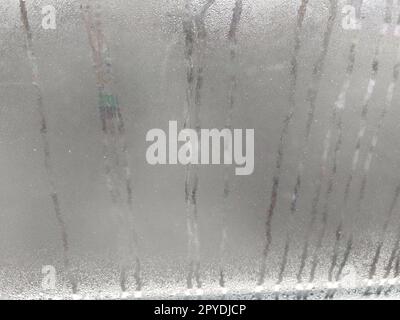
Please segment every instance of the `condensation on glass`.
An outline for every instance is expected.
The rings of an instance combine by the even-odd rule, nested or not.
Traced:
[[[399,133],[400,3],[395,0],[284,0],[175,0],[119,1],[2,0],[0,8],[0,297],[13,299],[92,298],[171,298],[214,297],[280,299],[293,297],[311,299],[397,296],[400,267],[399,172],[400,145],[396,137]],[[254,129],[254,171],[248,175],[235,175],[235,164],[150,164],[145,156],[151,143],[145,139],[150,130],[160,129],[168,133],[172,121],[178,130],[225,129]]]

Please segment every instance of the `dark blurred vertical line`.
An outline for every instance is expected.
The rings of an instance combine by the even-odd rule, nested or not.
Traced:
[[[400,237],[400,225],[397,229],[396,234],[395,241],[392,247],[391,253],[387,263],[384,269],[383,279],[387,279],[389,276],[391,272],[393,267],[393,263],[394,263],[396,259],[398,262],[399,257]],[[376,295],[380,295],[384,287],[383,285],[380,285],[377,290]],[[387,294],[392,290],[393,286],[393,284],[390,285],[390,286],[386,288],[385,293],[386,294]],[[365,293],[365,294],[369,294],[369,292],[368,287]]]
[[[393,276],[395,280],[399,275],[400,267],[400,257],[399,253],[400,243],[400,225],[397,229],[396,235],[395,242],[392,248],[390,256],[387,264],[384,268],[385,272],[384,271],[383,279],[387,279],[389,276],[393,268],[394,268],[394,272]],[[386,294],[387,294],[391,291],[395,284],[391,283],[390,282],[390,286],[386,288],[385,293]],[[383,285],[382,285],[378,287],[377,291],[377,295],[380,295],[383,289]]]
[[[390,256],[386,265],[384,269],[385,271],[383,278],[388,278],[390,274],[391,270],[392,272],[393,263],[399,253],[400,239],[400,227],[398,227],[398,229],[396,233],[396,236],[394,244],[392,248]]]
[[[193,55],[194,51],[194,20],[190,0],[186,0],[185,5],[185,15],[183,21],[183,30],[185,38],[185,51],[186,73],[187,82],[186,95],[186,102],[184,106],[184,122],[183,127],[186,128],[190,127],[190,113],[192,108],[194,89],[194,80],[195,74],[194,59]],[[193,266],[192,247],[193,236],[192,223],[192,219],[189,213],[189,199],[190,197],[189,193],[190,165],[187,165],[185,169],[185,189],[186,215],[188,238],[188,258],[189,262],[187,280],[187,287],[192,289],[192,270]]]
[[[227,36],[230,48],[230,59],[229,63],[230,67],[230,78],[228,98],[228,104],[226,110],[225,128],[232,130],[232,122],[235,100],[235,94],[237,86],[236,56],[237,48],[237,33],[241,18],[242,13],[243,1],[241,0],[236,0],[234,9],[233,10],[232,18],[229,31]],[[223,257],[225,252],[228,238],[227,232],[228,226],[227,227],[228,213],[228,200],[231,189],[230,184],[230,167],[225,167],[224,172],[224,181],[223,204],[221,238],[219,251],[220,261],[219,284],[223,289],[226,283]]]
[[[138,236],[135,226],[135,212],[133,204],[132,176],[129,163],[130,157],[126,136],[126,129],[122,111],[119,102],[117,95],[112,95],[114,98],[117,125],[118,138],[121,145],[122,157],[122,166],[124,173],[126,200],[130,213],[128,217],[130,232],[129,231],[130,240],[131,250],[135,258],[135,262],[136,266],[134,275],[136,286],[136,291],[140,291],[142,287],[141,270],[141,257]],[[105,72],[108,76],[110,80],[114,78],[111,62],[110,52],[107,46],[103,32],[100,18],[100,14],[97,14],[96,28],[98,35],[98,39],[100,39],[104,49],[104,61]]]
[[[309,147],[309,139],[312,125],[314,121],[316,106],[316,100],[318,95],[320,83],[325,62],[337,13],[337,0],[330,0],[329,14],[328,18],[327,27],[324,34],[322,49],[320,54],[313,68],[311,83],[307,93],[307,101],[309,104],[308,115],[306,125],[305,135],[303,141],[303,145],[301,149],[300,160],[298,164],[296,179],[296,183],[293,190],[289,216],[287,224],[288,226],[284,252],[277,283],[280,284],[283,280],[284,272],[288,261],[287,257],[289,250],[293,233],[295,214],[297,210],[297,205],[300,194],[300,190],[304,171],[304,163]],[[315,201],[319,202],[319,196]]]
[[[346,107],[347,93],[349,89],[352,73],[353,75],[355,60],[355,51],[359,40],[358,39],[359,33],[357,30],[357,35],[353,40],[350,47],[346,71],[346,75],[334,107],[334,112],[338,113],[338,118],[336,124],[333,123],[336,127],[337,138],[335,143],[332,166],[329,174],[322,212],[321,214],[322,222],[322,226],[318,235],[316,245],[313,256],[309,280],[310,283],[314,281],[316,269],[318,264],[318,257],[326,232],[328,222],[329,204],[334,187],[334,182],[336,177],[338,164],[338,156],[341,150],[343,138],[343,113]],[[363,3],[363,1],[352,0],[351,3],[355,7],[360,16]],[[329,273],[329,281],[332,281],[331,270]],[[336,232],[336,238],[341,236]],[[334,256],[333,260],[335,260]]]
[[[280,135],[272,184],[272,188],[269,207],[267,211],[265,227],[265,245],[263,250],[260,271],[257,283],[258,286],[262,286],[265,280],[267,260],[272,240],[271,227],[272,229],[272,219],[274,215],[276,206],[278,200],[278,196],[282,165],[284,156],[284,148],[292,118],[296,109],[295,95],[296,91],[298,72],[298,56],[301,46],[301,31],[309,0],[302,0],[302,1],[297,13],[297,17],[294,35],[294,49],[291,60],[289,98],[289,109],[284,119]]]
[[[27,54],[32,70],[32,85],[36,92],[37,98],[36,105],[40,120],[40,132],[43,144],[44,164],[50,189],[50,197],[52,201],[56,219],[61,232],[61,236],[63,249],[63,264],[74,293],[77,291],[75,280],[73,280],[70,268],[70,260],[68,234],[63,214],[61,208],[55,180],[54,171],[48,138],[48,126],[46,116],[45,108],[43,104],[43,94],[40,84],[39,69],[37,60],[33,46],[33,37],[28,18],[28,15],[25,0],[19,0],[21,19],[25,33],[26,39],[26,46]]]
[[[329,128],[325,136],[323,144],[323,151],[321,159],[319,175],[318,176],[310,214],[311,217],[305,232],[305,238],[302,252],[301,256],[301,260],[298,272],[296,277],[298,283],[302,283],[302,273],[305,267],[306,261],[308,257],[308,253],[309,243],[314,226],[317,216],[317,209],[322,188],[322,182],[326,174],[328,157],[331,141],[332,134],[332,130],[333,129]],[[335,105],[332,109],[331,122],[333,128],[336,121],[337,113]]]
[[[340,242],[342,236],[342,232],[344,232],[345,213],[347,206],[354,175],[357,169],[360,156],[360,150],[367,126],[367,118],[369,110],[369,104],[375,89],[377,76],[380,64],[379,62],[379,58],[383,49],[384,41],[384,36],[387,34],[389,26],[392,20],[392,12],[393,0],[386,0],[385,15],[383,25],[382,25],[371,68],[371,77],[369,81],[368,87],[363,100],[359,131],[357,137],[353,157],[351,170],[346,183],[339,225],[336,231],[340,236],[336,242]],[[340,278],[343,270],[347,263],[353,244],[353,236],[352,231],[348,232],[344,255],[339,267],[335,277],[337,282]],[[330,271],[332,270],[330,274],[332,277],[332,272],[335,266],[332,263]],[[339,246],[335,242],[335,247]],[[336,256],[339,254],[336,251]]]
[[[395,240],[387,263],[384,269],[383,279],[387,279],[389,276],[393,268],[393,264],[395,260],[399,258],[400,240],[400,226],[398,223],[398,226],[395,234],[396,234]],[[385,228],[386,230],[390,221],[391,212],[389,210],[389,215],[388,215],[384,225],[384,229],[381,235],[382,235],[381,241],[382,243],[381,247],[382,247],[384,242]],[[392,203],[391,208],[393,212],[393,210],[397,203],[398,198],[400,193],[400,184],[396,189],[395,193],[395,197]],[[378,258],[376,258],[376,260],[379,258],[379,254],[378,249],[377,249],[375,254]],[[371,268],[372,270],[372,265]]]
[[[379,117],[378,123],[375,129],[368,149],[368,153],[365,160],[363,168],[362,180],[360,185],[359,194],[357,201],[357,210],[355,220],[361,212],[361,204],[364,199],[368,176],[370,170],[372,159],[376,149],[380,132],[382,128],[386,115],[392,106],[394,90],[398,80],[400,67],[400,48],[398,46],[396,62],[393,68],[392,75],[392,79],[387,89],[385,102]],[[372,279],[376,271],[376,264],[378,263],[381,249],[383,242],[383,238],[386,232],[389,221],[392,215],[393,210],[400,192],[399,188],[396,188],[394,198],[385,222],[383,228],[381,238],[378,243],[378,244],[368,277],[370,279]],[[354,233],[353,227],[355,221],[351,221],[351,234]],[[390,17],[386,11],[386,20],[389,21]],[[400,26],[400,15],[397,21],[397,26]]]
[[[110,193],[113,205],[117,210],[117,218],[119,226],[119,236],[126,237],[125,241],[130,254],[135,258],[135,266],[134,277],[136,286],[135,290],[139,293],[142,287],[141,270],[141,262],[139,250],[138,239],[133,219],[134,214],[131,175],[129,164],[129,153],[125,136],[125,126],[122,114],[117,97],[113,94],[112,85],[113,76],[111,62],[108,49],[101,28],[100,14],[96,13],[94,18],[89,2],[83,1],[82,8],[83,18],[87,32],[90,46],[92,50],[93,66],[96,74],[96,78],[99,96],[99,105],[100,119],[102,124],[104,163],[108,189]],[[123,292],[127,291],[128,272],[130,263],[129,258],[122,254],[120,265],[120,287]],[[123,172],[123,182],[126,194],[126,203],[130,212],[129,216],[123,208],[123,203],[121,191],[118,185],[120,181],[118,172],[121,168]],[[120,160],[119,150],[122,152],[122,160]]]
[[[199,134],[201,129],[200,114],[200,110],[202,103],[201,94],[204,80],[205,50],[206,40],[207,34],[204,20],[208,10],[214,4],[215,0],[208,0],[198,13],[194,15],[192,7],[192,0],[186,0],[185,5],[185,16],[183,20],[183,29],[185,40],[185,54],[187,85],[186,94],[186,101],[184,109],[184,128],[193,128]],[[193,277],[195,278],[198,289],[202,287],[200,276],[200,245],[198,220],[197,196],[199,179],[198,178],[198,165],[187,164],[186,168],[185,181],[185,195],[187,222],[188,240],[188,257],[189,262],[187,280],[187,289],[193,288]],[[197,50],[197,61],[194,54]]]
[[[387,229],[389,225],[389,223],[393,215],[394,209],[396,207],[400,193],[400,185],[398,185],[395,190],[393,199],[389,208],[388,213],[385,218],[385,220],[375,252],[371,264],[368,274],[368,279],[372,280],[376,273],[377,265],[379,261],[382,248],[384,244]],[[383,278],[384,279],[388,278],[389,273],[384,273]],[[368,294],[369,292],[369,287],[368,287],[364,294]]]
[[[381,111],[377,126],[374,133],[369,147],[367,156],[364,163],[363,174],[359,192],[358,203],[358,215],[361,210],[361,204],[365,196],[365,191],[367,183],[367,180],[371,165],[372,160],[378,141],[379,134],[384,122],[385,117],[391,106],[392,106],[394,91],[399,76],[400,60],[400,46],[397,53],[397,59],[393,69],[392,79],[387,89],[386,97],[384,105]],[[378,263],[381,249],[384,239],[385,234],[387,230],[388,224],[392,216],[393,211],[398,199],[400,191],[400,186],[398,186],[395,191],[393,200],[390,207],[383,226],[381,235],[369,273],[368,278],[372,279],[376,271],[376,264]],[[398,20],[398,26],[400,21],[400,16]],[[350,231],[354,233],[354,230]]]

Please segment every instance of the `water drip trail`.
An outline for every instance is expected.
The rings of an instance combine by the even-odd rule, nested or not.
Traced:
[[[397,277],[399,273],[399,269],[398,262],[399,264],[400,234],[400,225],[398,225],[395,234],[395,238],[389,258],[384,269],[383,279],[387,279],[394,268],[394,276]],[[391,208],[396,206],[399,195],[396,193],[400,192],[398,189],[400,189],[400,184],[395,191],[394,199],[391,205]],[[390,218],[388,214],[384,226],[385,228],[386,222],[389,224]],[[392,289],[393,285],[391,285],[385,292],[386,294]],[[382,286],[378,289],[377,294],[379,295],[383,289]],[[384,234],[384,229],[381,235],[383,240]],[[375,256],[379,254],[376,252]],[[387,225],[386,228],[387,230]]]
[[[263,251],[260,271],[257,283],[260,287],[264,283],[266,274],[266,266],[272,240],[271,227],[272,229],[272,219],[274,215],[276,206],[278,199],[279,187],[283,161],[284,157],[284,149],[290,126],[296,107],[295,97],[297,84],[298,72],[298,56],[301,46],[301,32],[309,0],[302,0],[297,13],[297,17],[294,36],[294,49],[291,60],[289,98],[289,109],[283,121],[282,129],[280,135],[273,178],[271,195],[270,198],[270,204],[267,212],[265,228],[265,245]]]
[[[377,126],[376,127],[369,147],[367,156],[364,163],[362,179],[359,191],[357,213],[359,214],[361,210],[361,204],[365,196],[365,191],[368,180],[367,180],[370,169],[373,156],[377,146],[379,134],[383,125],[385,117],[392,105],[393,101],[394,90],[398,80],[400,68],[400,45],[397,51],[397,57],[396,62],[393,68],[392,79],[387,89],[385,102],[380,114]],[[390,207],[389,212],[383,226],[382,235],[384,237],[395,206],[397,202],[400,190],[399,186],[395,191],[394,198]],[[382,238],[378,243],[378,244],[368,277],[370,279],[372,279],[376,271],[376,265],[379,259],[380,253],[384,239]],[[400,27],[400,16],[397,23]],[[354,231],[352,227],[351,232],[351,236],[353,235]],[[347,263],[344,260],[344,265]],[[354,225],[353,221],[352,225]]]
[[[134,275],[136,287],[136,291],[140,291],[142,287],[142,281],[140,273],[140,258],[137,234],[133,222],[133,203],[131,174],[129,166],[129,155],[125,135],[125,126],[120,106],[117,98],[113,91],[113,78],[111,60],[104,36],[102,32],[99,12],[95,12],[91,5],[90,1],[82,1],[82,13],[92,53],[93,65],[95,71],[99,98],[99,111],[103,135],[103,149],[104,167],[107,181],[107,185],[116,215],[119,230],[118,235],[123,246],[127,246],[127,252],[122,252],[120,259],[120,287],[123,292],[127,291],[128,287],[127,282],[131,256],[135,261],[135,270]],[[126,196],[126,204],[130,213],[129,215],[124,205],[124,196]]]
[[[201,8],[197,14],[193,12],[191,0],[187,0],[185,4],[185,16],[183,20],[183,29],[185,40],[185,54],[187,85],[186,92],[186,102],[184,108],[184,128],[190,128],[195,129],[199,136],[201,127],[200,118],[200,110],[202,103],[202,96],[201,96],[204,80],[205,53],[207,33],[205,23],[205,17],[210,7],[214,4],[215,0],[210,0]],[[202,287],[200,276],[200,244],[198,222],[197,194],[199,181],[198,176],[198,165],[186,164],[185,185],[185,194],[188,240],[188,258],[189,262],[187,280],[187,289],[193,289],[193,278],[195,278],[198,290]]]
[[[297,207],[304,170],[304,166],[305,158],[308,152],[309,146],[309,139],[312,125],[314,121],[316,106],[316,100],[318,95],[320,83],[328,50],[337,13],[337,2],[334,0],[330,0],[329,12],[327,26],[324,35],[321,53],[320,54],[313,68],[312,81],[307,93],[307,101],[309,104],[308,114],[304,138],[297,170],[296,178],[296,182],[293,190],[289,216],[288,227],[284,252],[279,272],[277,284],[280,284],[283,280],[284,272],[286,268],[291,240],[293,232],[295,213],[297,211]]]
[[[338,163],[338,157],[341,151],[343,136],[343,114],[347,104],[347,95],[350,85],[352,75],[354,70],[355,58],[355,53],[358,42],[358,32],[357,35],[352,41],[349,51],[347,62],[345,78],[343,82],[338,96],[333,106],[332,113],[331,124],[326,135],[333,135],[333,130],[336,136],[336,141],[333,148],[332,165],[328,175],[327,187],[325,192],[321,216],[322,224],[317,236],[316,245],[313,254],[309,279],[310,284],[314,281],[316,269],[318,264],[318,260],[319,254],[326,232],[328,221],[329,201],[334,190],[334,183],[336,178]],[[308,245],[307,240],[303,249],[301,268],[304,268],[307,255],[307,249]],[[362,7],[362,1],[354,2],[357,0],[352,0],[352,3],[359,13]],[[301,275],[301,269],[299,269],[299,275]],[[316,198],[319,193],[316,192]],[[299,276],[298,280],[302,280]],[[313,221],[309,223],[312,225]]]
[[[119,146],[122,153],[121,162],[124,174],[126,196],[126,200],[130,213],[127,219],[128,225],[130,229],[129,234],[131,255],[134,256],[136,266],[135,269],[134,275],[136,286],[136,291],[140,291],[142,287],[141,270],[141,257],[138,236],[135,226],[135,220],[134,222],[135,214],[133,203],[132,176],[129,164],[130,162],[130,153],[128,147],[126,136],[126,129],[121,107],[120,108],[118,97],[115,95],[110,95],[115,97],[114,100],[117,119],[117,133],[118,131],[117,143]],[[109,79],[114,79],[113,71],[111,63],[110,51],[107,46],[105,38],[103,34],[100,17],[100,13],[97,14],[96,28],[98,36],[103,46],[105,71]]]
[[[336,251],[334,253],[330,270],[330,277],[332,278],[333,274],[332,274],[338,259],[339,243],[342,238],[342,233],[344,233],[345,213],[347,209],[347,206],[354,175],[358,166],[360,155],[360,150],[367,126],[367,118],[369,110],[369,105],[376,86],[376,80],[379,69],[379,58],[383,49],[384,41],[384,37],[387,33],[392,19],[392,6],[393,4],[391,0],[387,0],[383,25],[382,25],[371,68],[371,75],[363,101],[359,130],[356,141],[353,157],[351,170],[348,176],[344,193],[344,198],[342,206],[339,225],[336,232],[339,235],[335,244]],[[350,230],[348,233],[345,249],[341,263],[339,265],[335,278],[338,282],[344,269],[345,268],[353,246],[353,234]]]
[[[232,18],[228,35],[228,40],[230,48],[230,78],[228,98],[228,104],[226,110],[225,128],[232,130],[232,122],[235,100],[235,93],[237,86],[237,75],[235,67],[237,48],[237,33],[240,22],[243,6],[243,0],[236,0],[233,11]],[[228,217],[228,207],[229,195],[231,190],[230,183],[230,167],[225,167],[224,172],[224,182],[223,205],[222,221],[221,238],[219,250],[220,263],[219,282],[220,287],[224,288],[226,283],[224,265],[223,259],[227,244],[228,238],[227,232],[228,227],[227,223]]]
[[[26,38],[26,49],[32,72],[32,85],[36,92],[36,106],[40,119],[40,132],[43,146],[44,164],[50,191],[49,195],[52,202],[56,220],[61,234],[63,253],[63,265],[66,272],[74,293],[77,291],[77,284],[71,272],[68,234],[63,214],[61,208],[55,180],[54,171],[48,137],[48,125],[45,108],[43,102],[43,95],[40,83],[39,68],[33,45],[33,37],[28,18],[28,14],[25,0],[19,0],[20,12],[20,16],[25,34]]]
[[[392,270],[394,261],[397,257],[399,253],[400,243],[400,228],[399,226],[397,233],[396,239],[392,249],[391,252],[388,262],[385,268],[385,270],[384,277],[387,278]]]
[[[395,241],[392,247],[391,253],[387,263],[384,269],[383,279],[387,279],[394,268],[394,277],[398,277],[399,267],[399,263],[400,235],[400,226],[397,227]],[[385,291],[385,294],[387,294],[391,291],[394,286],[392,283]],[[380,295],[383,289],[383,286],[379,286],[377,290],[377,295]]]
[[[384,222],[380,236],[375,253],[372,260],[368,274],[368,279],[372,280],[376,273],[377,267],[385,240],[386,233],[388,229],[390,221],[393,216],[394,210],[396,208],[400,194],[400,185],[398,185],[395,190],[394,195],[389,208],[388,213],[385,218]],[[385,273],[382,279],[386,279],[389,275],[389,273]],[[368,287],[365,292],[365,295],[369,294],[370,288]]]
[[[310,220],[306,230],[304,244],[301,256],[301,260],[299,269],[296,277],[298,283],[302,283],[302,273],[305,267],[306,261],[308,257],[309,242],[311,237],[317,216],[317,209],[322,189],[322,182],[326,174],[327,168],[327,164],[328,156],[330,148],[332,133],[331,127],[329,128],[325,136],[323,145],[324,145],[322,157],[321,156],[320,170],[316,184],[314,196],[312,202],[312,207],[310,213]],[[336,107],[333,107],[331,118],[332,127],[335,125],[337,113]]]

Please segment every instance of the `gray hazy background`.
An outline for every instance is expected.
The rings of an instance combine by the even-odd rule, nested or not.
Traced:
[[[105,0],[101,2],[103,29],[110,49],[116,89],[125,119],[130,154],[137,228],[144,256],[144,290],[172,287],[184,288],[187,246],[184,188],[185,170],[183,166],[149,166],[145,159],[147,131],[154,128],[167,130],[170,119],[182,123],[186,84],[182,22],[184,2],[172,0]],[[102,156],[102,137],[97,105],[98,99],[90,49],[78,1],[27,0],[28,11],[39,68],[49,131],[49,138],[58,191],[70,239],[71,252],[83,278],[83,286],[101,287],[116,280],[101,268],[115,270],[113,257],[116,250],[115,231],[111,216],[111,200],[105,184]],[[228,281],[250,289],[254,287],[264,243],[266,211],[269,204],[278,140],[288,105],[290,61],[294,45],[294,25],[300,0],[245,1],[238,33],[237,71],[238,75],[233,128],[255,128],[255,170],[252,176],[236,176],[232,178],[232,192],[230,196]],[[44,167],[35,94],[31,82],[31,68],[25,52],[25,37],[20,20],[18,1],[2,0],[0,6],[0,202],[0,288],[21,293],[29,287],[40,286],[42,265],[53,265],[61,269],[61,242],[50,198]],[[306,93],[311,80],[312,68],[319,54],[328,14],[328,1],[310,0],[301,35],[302,46],[299,53],[299,76],[296,97],[297,107],[286,144],[277,211],[273,220],[273,246],[268,265],[268,277],[273,282],[276,276],[284,242],[286,223],[307,114]],[[347,1],[339,1],[339,7],[321,81],[296,220],[295,241],[291,249],[285,279],[293,279],[298,264],[319,168],[322,146],[332,107],[344,78],[349,47],[355,33],[341,28],[341,8]],[[356,254],[351,257],[351,262],[359,276],[365,276],[365,268],[395,189],[399,181],[400,129],[399,94],[396,88],[391,110],[385,120],[373,161],[360,217],[357,221]],[[371,65],[384,11],[385,1],[365,1],[362,14],[364,18],[356,53],[356,63],[344,116],[344,138],[335,187],[330,203],[329,230],[324,243],[327,254],[322,254],[317,277],[325,279],[346,178],[351,168],[351,160],[358,129],[362,100],[369,80]],[[201,121],[203,128],[223,128],[229,87],[229,49],[227,37],[234,1],[217,0],[206,16],[207,42]],[[202,166],[199,172],[198,210],[201,244],[202,274],[206,287],[217,284],[223,186],[223,166]],[[367,131],[361,151],[362,164],[390,82],[399,38],[393,36],[393,24],[385,39],[375,91],[371,101]],[[57,8],[57,30],[43,30],[41,8],[49,3]],[[361,180],[358,169],[350,200],[355,198]],[[396,229],[396,212],[389,232]],[[399,11],[396,5],[392,17],[395,22]],[[388,240],[384,250],[390,249]],[[349,207],[356,209],[351,201]]]

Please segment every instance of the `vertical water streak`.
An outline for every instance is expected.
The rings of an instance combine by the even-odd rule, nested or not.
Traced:
[[[320,171],[317,179],[314,196],[312,201],[312,205],[310,213],[310,220],[308,224],[307,228],[305,232],[305,238],[302,252],[301,256],[301,260],[298,272],[296,277],[298,283],[302,283],[302,273],[305,267],[306,261],[308,257],[308,251],[310,238],[312,234],[314,226],[317,216],[317,209],[322,189],[322,182],[326,174],[327,168],[326,169],[327,164],[328,156],[330,148],[332,133],[331,127],[329,128],[325,136],[323,144],[324,146],[320,166]],[[332,126],[335,125],[337,113],[336,107],[333,107],[331,119]]]
[[[343,114],[347,104],[347,95],[350,85],[352,75],[354,70],[355,58],[355,53],[358,42],[358,38],[359,32],[357,32],[357,36],[352,40],[349,51],[347,62],[345,78],[342,84],[341,89],[333,107],[333,113],[337,115],[332,118],[334,121],[336,117],[336,122],[331,124],[334,128],[336,136],[337,134],[335,145],[333,150],[332,165],[328,176],[328,180],[323,205],[321,216],[322,220],[322,224],[317,237],[316,244],[313,255],[309,279],[310,283],[314,281],[316,269],[318,264],[318,260],[319,252],[322,246],[323,240],[325,236],[328,222],[329,201],[334,189],[334,184],[337,172],[338,162],[338,157],[341,151],[343,136]],[[351,2],[358,12],[361,12],[363,1],[352,0]]]
[[[394,243],[391,251],[390,256],[386,265],[384,269],[385,271],[383,276],[384,278],[388,278],[392,270],[393,266],[393,264],[399,253],[400,243],[400,227],[398,227],[396,234],[395,242]]]
[[[191,5],[191,1],[187,0],[185,4],[185,15],[183,21],[183,28],[185,39],[185,51],[186,73],[187,83],[186,94],[186,98],[184,106],[184,129],[190,126],[189,122],[190,118],[189,112],[192,108],[194,88],[194,73],[195,73],[193,52],[194,50],[194,21]],[[188,249],[189,271],[187,281],[187,287],[192,288],[192,259],[192,244],[193,234],[191,222],[191,219],[187,211],[187,219],[188,245]],[[185,181],[185,200],[188,207],[189,203],[189,186],[188,186],[190,170],[190,164],[186,166]]]
[[[387,89],[385,102],[380,114],[377,126],[376,127],[369,147],[367,156],[364,163],[362,179],[359,191],[358,202],[358,215],[361,209],[361,204],[365,196],[365,191],[367,183],[367,180],[372,160],[378,141],[379,134],[384,122],[385,117],[387,113],[392,105],[395,86],[398,80],[400,67],[400,46],[398,49],[396,62],[393,68],[392,79]],[[379,259],[380,253],[383,243],[385,234],[395,206],[400,192],[400,186],[395,191],[394,198],[392,202],[382,230],[382,237],[378,243],[378,244],[368,277],[370,279],[372,279],[376,271],[376,265]],[[398,19],[398,24],[399,26],[400,19]],[[354,231],[352,228],[351,230],[352,234]]]
[[[384,268],[385,271],[383,275],[383,279],[387,279],[394,268],[394,277],[398,277],[398,269],[399,257],[400,251],[399,253],[400,245],[400,226],[398,226],[398,227],[395,234],[396,234],[395,241],[392,247],[391,253],[387,263],[385,267]],[[393,286],[394,285],[390,285],[385,291],[385,294],[387,294],[392,290]],[[379,286],[377,291],[377,295],[378,295],[382,292],[383,286]]]
[[[117,96],[112,94],[115,109],[117,124],[116,122],[118,136],[116,143],[120,145],[119,147],[122,154],[121,165],[123,169],[125,188],[125,193],[127,205],[131,214],[127,217],[128,227],[130,230],[128,235],[129,239],[130,251],[135,260],[135,270],[134,275],[136,286],[136,291],[140,291],[142,287],[140,250],[138,237],[134,222],[135,212],[133,206],[132,176],[129,164],[130,162],[130,153],[128,147],[126,136],[126,128],[121,107]],[[99,11],[96,15],[96,20],[95,22],[98,42],[100,41],[103,48],[104,56],[104,63],[105,73],[110,80],[110,81],[114,79],[110,53],[102,30],[102,26]]]
[[[345,188],[340,220],[337,232],[340,236],[337,242],[341,240],[342,234],[344,227],[345,214],[347,207],[351,187],[356,169],[357,169],[360,156],[361,147],[367,126],[367,118],[369,110],[369,105],[376,86],[376,80],[379,69],[379,58],[383,49],[384,41],[384,37],[387,33],[392,19],[392,11],[393,2],[390,0],[386,0],[386,7],[383,25],[382,25],[371,68],[371,75],[363,101],[360,124],[353,155],[351,170],[348,176]],[[347,232],[348,234],[344,254],[335,277],[337,282],[340,278],[343,270],[346,264],[353,245],[353,236],[352,232]],[[331,273],[335,267],[331,265]],[[338,255],[338,250],[336,253],[336,258]],[[337,257],[336,259],[335,265],[337,262]]]
[[[201,95],[203,84],[203,74],[205,61],[206,38],[207,34],[204,20],[208,10],[214,4],[215,0],[208,0],[206,4],[201,8],[197,14],[194,14],[191,7],[191,0],[185,1],[185,16],[183,20],[183,28],[185,39],[185,54],[187,85],[186,94],[186,102],[184,108],[184,128],[190,128],[195,129],[199,136],[201,126],[200,119]],[[194,276],[198,289],[202,286],[200,278],[200,243],[198,225],[197,193],[198,189],[198,165],[187,164],[186,168],[185,181],[185,195],[187,222],[188,240],[188,257],[189,263],[187,279],[187,288],[190,289],[194,286],[192,282]],[[193,53],[197,53],[196,57]]]
[[[228,99],[228,103],[226,110],[225,128],[232,130],[232,122],[235,100],[235,93],[237,86],[237,75],[235,61],[236,63],[237,43],[237,33],[241,17],[243,4],[243,0],[236,0],[233,10],[232,18],[227,38],[230,46],[230,59],[229,63],[230,73],[230,77]],[[230,167],[225,167],[224,172],[223,210],[222,214],[221,239],[219,250],[220,261],[219,284],[222,288],[225,287],[225,276],[223,260],[223,256],[226,250],[227,240],[227,231],[228,203],[230,191]],[[226,149],[227,145],[223,147]]]
[[[99,113],[102,126],[103,140],[103,151],[104,167],[108,188],[116,215],[117,223],[119,228],[118,233],[120,244],[127,247],[128,252],[122,252],[119,257],[120,261],[120,287],[124,293],[128,288],[127,281],[130,262],[130,256],[134,257],[136,266],[134,276],[136,284],[136,290],[140,292],[142,284],[140,274],[140,260],[138,250],[136,230],[133,225],[132,217],[133,213],[131,179],[128,161],[128,153],[125,136],[125,128],[117,97],[113,92],[113,79],[112,68],[108,48],[102,33],[99,12],[94,13],[89,1],[82,1],[82,13],[92,53],[93,65],[95,72],[99,98]],[[126,203],[131,212],[129,216],[125,210],[123,198],[124,194],[123,189],[125,189],[126,198]],[[123,250],[120,245],[119,250]]]
[[[270,204],[267,212],[265,228],[265,245],[263,250],[260,271],[257,283],[260,287],[264,283],[266,272],[266,264],[272,240],[271,227],[272,229],[272,219],[274,215],[278,197],[281,172],[284,155],[284,148],[292,118],[296,109],[295,95],[297,86],[298,68],[298,56],[301,46],[301,32],[305,15],[306,13],[309,0],[302,0],[299,9],[298,9],[294,35],[294,49],[291,60],[289,98],[289,109],[284,119],[280,135],[273,177],[271,194],[270,199]]]
[[[379,241],[373,257],[372,261],[368,274],[368,279],[373,279],[374,275],[375,277],[377,265],[379,261],[382,248],[384,243],[387,230],[395,208],[398,202],[398,199],[400,195],[400,185],[398,185],[395,190],[393,199],[389,208],[388,213],[385,218],[385,219]],[[382,279],[386,279],[389,274],[390,273],[385,273]]]
[[[32,85],[36,93],[36,106],[40,120],[40,131],[43,147],[44,164],[50,191],[50,197],[52,202],[56,220],[59,228],[60,228],[63,251],[63,265],[68,277],[74,293],[76,294],[77,286],[70,269],[70,260],[68,235],[66,226],[61,208],[54,175],[54,169],[52,161],[48,136],[48,127],[45,109],[43,102],[43,95],[40,83],[39,69],[36,55],[35,54],[33,46],[33,37],[28,18],[28,14],[25,0],[19,0],[20,11],[20,15],[26,38],[25,41],[26,49],[32,72]]]
[[[307,101],[309,105],[306,124],[305,134],[303,138],[303,144],[300,153],[300,159],[297,170],[295,187],[294,186],[291,200],[287,234],[284,251],[277,283],[282,283],[284,271],[288,260],[287,257],[289,251],[294,224],[295,212],[297,211],[297,207],[304,170],[304,166],[305,158],[308,152],[309,146],[309,139],[312,125],[314,121],[316,106],[316,100],[318,95],[320,83],[332,33],[337,13],[337,1],[333,0],[329,0],[330,4],[328,18],[327,27],[324,33],[324,35],[321,52],[313,68],[311,83],[307,93]]]

